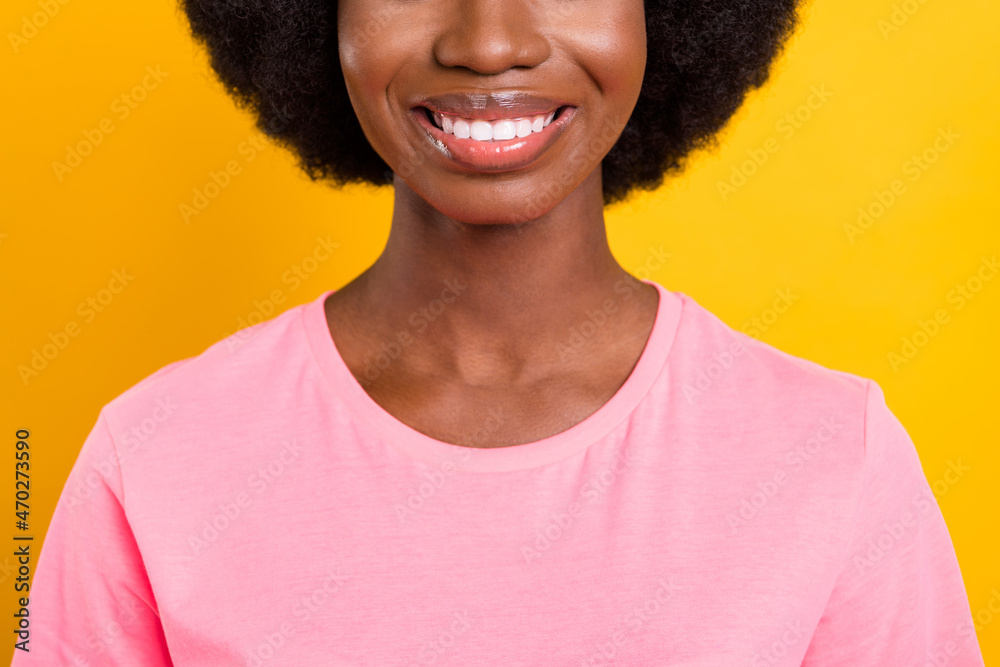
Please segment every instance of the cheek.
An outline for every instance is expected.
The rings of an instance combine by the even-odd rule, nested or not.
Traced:
[[[398,75],[406,56],[397,48],[386,48],[386,43],[402,43],[398,36],[391,34],[391,26],[379,22],[376,16],[361,16],[343,23],[339,33],[339,48],[340,62],[346,88],[352,105],[366,137],[376,151],[384,158],[391,142],[387,140],[397,129],[391,118],[393,111],[387,102],[391,97],[392,80]]]
[[[376,52],[364,43],[364,39],[349,38],[340,41],[340,61],[345,84],[352,103],[363,124],[367,120],[371,120],[372,104],[378,99],[379,91],[384,90],[387,81],[385,65],[378,57]]]
[[[630,114],[638,97],[646,65],[646,38],[644,12],[641,3],[617,2],[606,3],[600,16],[579,16],[565,33],[573,36],[572,51],[593,80],[591,85],[596,85],[607,104]]]

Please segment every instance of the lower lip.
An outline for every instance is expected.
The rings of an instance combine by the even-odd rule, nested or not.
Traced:
[[[415,116],[417,124],[430,136],[435,147],[453,162],[468,170],[480,172],[499,172],[517,170],[528,166],[546,151],[564,130],[575,115],[575,107],[568,106],[563,108],[559,115],[540,132],[533,132],[527,137],[496,141],[482,141],[458,138],[453,134],[446,133],[431,122],[423,108],[415,108],[410,112]]]

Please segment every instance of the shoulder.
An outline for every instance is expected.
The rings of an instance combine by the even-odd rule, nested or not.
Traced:
[[[848,372],[830,368],[811,360],[796,356],[732,328],[685,293],[676,293],[682,302],[682,314],[669,362],[672,374],[671,384],[682,404],[699,411],[705,410],[721,418],[738,419],[751,430],[808,432],[822,424],[838,424],[862,442],[867,403],[874,397],[881,401],[882,394],[873,380]]]
[[[270,319],[242,329],[213,343],[198,355],[171,362],[151,373],[111,400],[102,409],[112,433],[117,436],[144,424],[147,431],[157,422],[166,421],[181,405],[196,413],[199,407],[217,412],[245,410],[248,402],[263,389],[281,381],[281,373],[277,369],[298,363],[309,354],[301,323],[305,309],[319,305],[314,301],[294,306]]]
[[[883,392],[875,380],[829,367],[784,351],[730,327],[689,296],[678,294],[684,306],[660,391],[657,409],[671,411],[674,436],[710,465],[710,480],[729,479],[738,494],[756,493],[759,483],[774,489],[782,488],[785,500],[797,502],[803,523],[815,520],[811,512],[819,511],[845,531],[866,487],[894,462],[906,462],[908,471],[920,471],[916,452],[904,429],[886,405]]]

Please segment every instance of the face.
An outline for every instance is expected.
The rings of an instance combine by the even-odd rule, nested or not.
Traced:
[[[338,7],[339,52],[347,90],[367,140],[395,173],[396,187],[408,188],[440,213],[461,222],[486,224],[524,222],[548,213],[579,188],[600,189],[600,163],[620,135],[638,99],[646,62],[646,39],[643,0],[340,0]]]

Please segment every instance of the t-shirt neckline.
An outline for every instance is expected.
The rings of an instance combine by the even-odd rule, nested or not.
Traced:
[[[634,410],[649,391],[665,366],[680,318],[682,302],[677,295],[654,281],[642,279],[644,283],[653,285],[659,293],[657,312],[651,332],[641,355],[626,381],[606,403],[584,420],[561,432],[537,441],[499,448],[480,448],[457,445],[438,440],[419,431],[400,421],[372,399],[353,375],[337,349],[329,330],[324,307],[326,298],[336,290],[328,290],[301,308],[302,322],[315,361],[338,399],[347,403],[350,413],[357,415],[370,425],[392,446],[409,456],[437,466],[454,466],[455,470],[474,472],[504,472],[538,467],[562,460],[581,452],[608,434]],[[489,425],[489,415],[484,415],[484,424]]]

